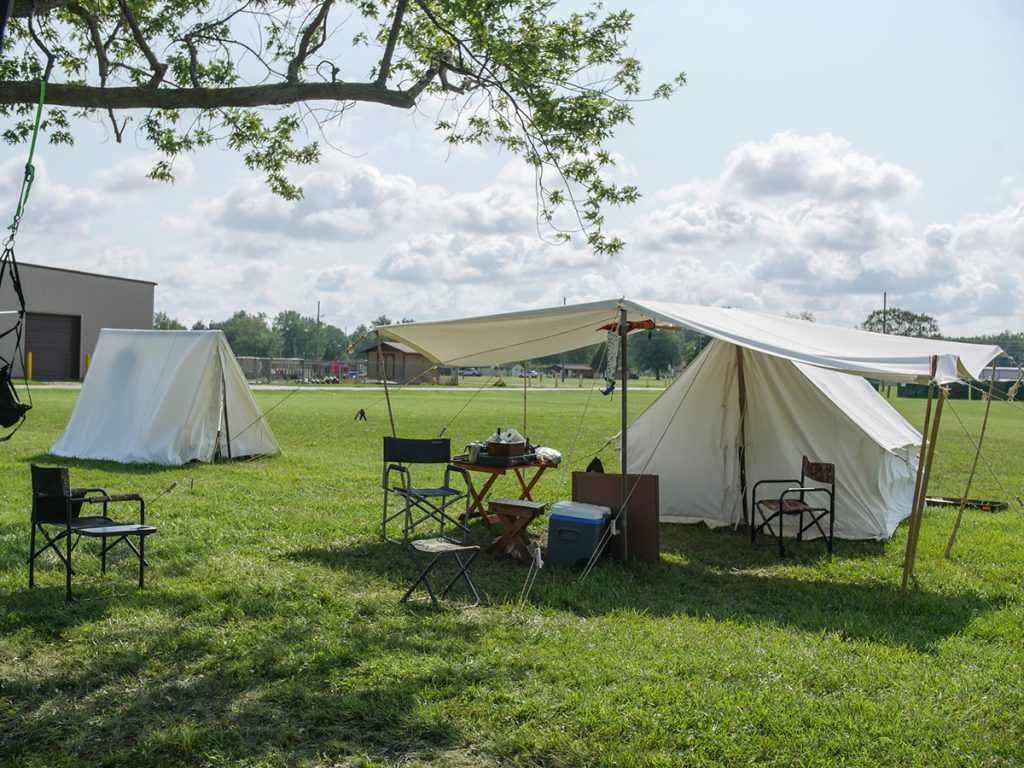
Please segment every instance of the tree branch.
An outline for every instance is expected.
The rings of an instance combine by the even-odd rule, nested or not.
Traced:
[[[71,4],[74,0],[15,0],[12,14],[12,18],[26,18],[32,15],[39,16],[50,12],[58,8]]]
[[[48,84],[46,93],[48,105],[94,109],[200,109],[291,105],[298,102],[321,101],[345,102],[350,101],[377,103],[393,107],[409,109],[415,106],[416,98],[437,72],[431,68],[412,88],[403,91],[382,88],[374,83],[318,82],[280,83],[228,88],[171,88],[125,87],[107,88],[92,86],[55,83]],[[31,103],[38,99],[38,82],[0,81],[0,105]]]
[[[308,56],[320,47],[326,38],[326,28],[319,44],[315,46],[311,51],[309,47],[310,41],[317,30],[326,24],[326,20],[334,0],[323,0],[319,10],[316,16],[303,32],[296,55],[288,65],[287,82],[296,83],[299,79],[299,73]]]
[[[163,79],[166,72],[167,66],[158,59],[150,47],[148,41],[142,33],[137,21],[126,0],[118,0],[123,15],[130,27],[137,45],[149,62],[153,75],[146,87],[155,89]]]
[[[105,85],[109,74],[109,62],[105,45],[102,40],[97,19],[77,2],[72,2],[67,5],[68,10],[81,18],[89,28],[90,36],[97,59],[98,73],[101,85]]]
[[[381,86],[385,86],[389,75],[394,52],[396,46],[408,0],[399,0],[396,7],[395,14],[392,24],[384,53],[382,57],[379,71],[376,83]]]

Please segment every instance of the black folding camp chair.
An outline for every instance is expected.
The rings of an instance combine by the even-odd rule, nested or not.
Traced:
[[[384,508],[382,520],[382,536],[387,539],[387,526],[392,521],[401,523],[403,542],[419,574],[400,599],[404,602],[422,585],[435,608],[460,580],[477,606],[480,602],[480,597],[467,571],[480,552],[479,546],[467,543],[469,532],[466,523],[471,486],[468,474],[464,469],[450,465],[450,441],[446,439],[421,440],[384,437]],[[410,465],[427,465],[444,466],[442,485],[420,488],[413,480]],[[431,579],[433,572],[449,558],[453,561],[452,572],[442,588],[437,589]],[[452,477],[457,474],[462,476],[465,489],[452,487]],[[400,500],[400,508],[389,510],[387,501],[393,496]],[[461,511],[456,517],[455,510],[461,507]]]
[[[757,532],[762,531],[777,538],[780,558],[785,556],[783,539],[785,516],[798,516],[796,539],[801,542],[806,531],[815,528],[826,541],[828,553],[832,554],[835,510],[835,463],[812,462],[804,455],[800,479],[764,480],[755,484],[753,491],[754,507],[761,520],[751,525],[751,543],[756,544]],[[773,484],[785,486],[782,490],[762,497],[759,493],[759,488]],[[828,532],[823,528],[822,523],[826,518],[828,522]]]
[[[420,524],[431,521],[435,524],[446,525],[466,531],[471,482],[467,470],[450,464],[450,440],[446,438],[430,439],[415,439],[383,437],[383,473],[382,486],[384,493],[382,523],[382,538],[388,540],[388,524],[400,518],[402,522],[403,539]],[[435,472],[444,467],[441,485],[423,484],[413,479],[413,467],[421,475],[433,466]],[[453,486],[452,480],[456,474],[462,478],[461,488]],[[389,501],[393,496],[398,503],[389,510]],[[463,506],[457,516],[452,516],[456,505]]]
[[[31,465],[33,492],[32,497],[29,569],[29,588],[35,587],[35,560],[48,549],[55,553],[65,568],[66,600],[72,602],[72,554],[82,536],[101,539],[100,559],[102,572],[106,573],[107,555],[113,547],[122,542],[137,556],[139,563],[138,588],[144,587],[144,569],[148,564],[144,556],[145,537],[157,532],[157,528],[145,524],[145,501],[139,494],[110,495],[100,488],[71,489],[67,468],[59,467],[50,468]],[[138,502],[139,523],[120,523],[108,516],[109,505],[121,502]],[[84,516],[80,513],[86,504],[93,505],[102,504],[102,515]],[[45,543],[36,549],[36,535],[38,531]],[[138,536],[138,547],[128,538]]]

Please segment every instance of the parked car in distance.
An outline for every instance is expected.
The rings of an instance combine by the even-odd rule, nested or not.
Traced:
[[[481,375],[477,368],[469,367],[470,368],[465,368],[461,370],[461,375],[466,376],[479,376]]]
[[[527,378],[525,377],[533,378],[537,378],[539,375],[536,370],[529,370],[525,371],[521,371],[517,374],[521,378]]]

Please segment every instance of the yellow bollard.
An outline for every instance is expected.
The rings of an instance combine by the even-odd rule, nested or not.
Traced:
[[[91,355],[87,353],[85,359],[85,367],[87,373],[89,369],[91,364]]]
[[[32,379],[33,357],[33,353],[30,351],[26,353],[26,369],[25,373],[26,377],[26,381],[31,381]]]

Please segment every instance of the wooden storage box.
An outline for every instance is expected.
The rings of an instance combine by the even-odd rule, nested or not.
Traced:
[[[503,456],[507,457],[518,456],[522,456],[525,452],[525,442],[503,443],[505,442],[488,441],[486,451],[490,456]]]

